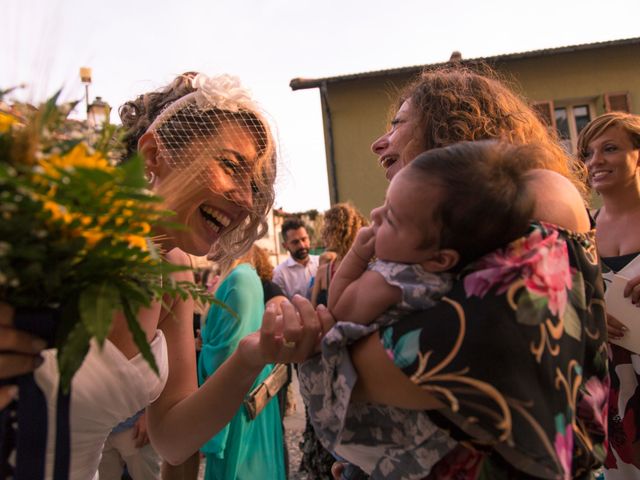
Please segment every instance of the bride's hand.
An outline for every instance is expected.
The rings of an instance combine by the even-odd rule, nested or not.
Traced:
[[[321,338],[335,322],[329,312],[324,306],[320,306],[315,310],[308,300],[296,294],[291,302],[285,301],[281,303],[282,315],[278,315],[276,309],[270,306],[266,309],[260,331],[249,335],[242,340],[240,346],[246,359],[254,365],[262,365],[266,363],[293,363],[302,362],[318,351]]]
[[[42,360],[38,353],[46,347],[46,343],[39,338],[13,328],[13,309],[10,305],[0,302],[0,379],[6,379],[32,371],[40,365]],[[17,393],[16,387],[12,385],[0,386],[0,410],[10,403]]]

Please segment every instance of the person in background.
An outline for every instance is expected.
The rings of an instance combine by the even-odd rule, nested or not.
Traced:
[[[640,261],[640,116],[617,112],[602,115],[586,125],[579,135],[577,146],[578,156],[588,168],[590,185],[602,198],[602,207],[593,213],[596,230],[596,245],[605,270],[616,273],[633,262]],[[640,479],[640,371],[640,346],[633,352],[611,341],[609,347],[610,362],[609,371],[611,382],[608,416],[608,452],[605,464],[605,479],[610,480],[629,480]],[[634,275],[631,274],[623,294],[633,303],[640,307],[640,263]],[[628,329],[620,320],[608,315],[607,320],[609,339],[619,339],[628,333]],[[636,317],[622,319],[627,323],[640,321],[640,309]]]
[[[320,304],[327,305],[328,290],[333,276],[353,242],[359,229],[368,224],[368,220],[349,202],[335,204],[325,212],[322,235],[326,250],[321,256],[321,263],[318,268],[311,295],[311,301],[314,306]],[[326,263],[322,261],[323,256],[327,258]]]
[[[281,311],[280,304],[287,299],[281,287],[272,280],[273,276],[274,268],[270,260],[268,251],[256,244],[253,244],[251,251],[251,263],[254,267],[261,281],[263,287],[265,307],[270,304],[275,304],[277,312]]]
[[[228,479],[251,480],[258,478],[281,480],[286,478],[283,435],[278,399],[272,399],[252,421],[244,407],[240,407],[227,425],[200,448],[206,459],[205,480],[224,480]],[[214,296],[222,305],[212,304],[202,331],[202,347],[198,364],[198,378],[201,385],[219,369],[238,347],[240,340],[251,333],[259,330],[265,309],[263,288],[260,279],[251,263],[255,250],[255,244],[249,252],[223,269],[223,278]],[[273,369],[273,365],[266,365],[255,379],[252,389],[261,383]]]
[[[281,312],[281,303],[287,299],[279,285],[272,281],[274,267],[271,263],[268,252],[263,248],[254,243],[251,252],[251,262],[255,269],[262,283],[265,307],[271,304],[275,306],[277,312]],[[282,427],[283,435],[283,446],[286,476],[289,477],[289,454],[286,440],[284,438],[285,431],[284,420],[287,411],[295,410],[295,402],[291,388],[291,366],[288,364],[287,373],[288,377],[284,386],[278,391],[277,396]]]
[[[309,254],[310,246],[310,241],[305,224],[299,219],[294,216],[283,221],[281,232],[283,241],[281,246],[289,252],[290,256],[274,269],[273,280],[283,291],[286,297],[290,299],[297,294],[309,299],[311,282],[315,275],[318,267],[318,256]]]

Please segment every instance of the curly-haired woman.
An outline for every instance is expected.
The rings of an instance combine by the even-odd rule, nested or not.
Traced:
[[[327,305],[328,290],[331,280],[341,261],[352,245],[358,231],[362,226],[366,226],[369,222],[350,202],[336,204],[324,213],[322,236],[327,252],[334,254],[328,257],[328,261],[323,263],[318,267],[311,296],[311,301],[314,306],[321,304]]]

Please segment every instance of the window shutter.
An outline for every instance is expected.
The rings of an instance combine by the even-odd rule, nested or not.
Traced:
[[[608,112],[618,111],[630,113],[630,97],[628,92],[618,92],[614,93],[605,93],[604,97],[605,107],[605,111]]]
[[[547,101],[539,101],[532,104],[533,109],[536,110],[539,116],[544,123],[554,129],[556,128],[556,126],[553,101],[549,100]]]

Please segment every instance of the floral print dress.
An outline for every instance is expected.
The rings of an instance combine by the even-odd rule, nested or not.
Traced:
[[[535,222],[526,236],[483,258],[468,267],[441,303],[433,308],[404,317],[402,321],[381,330],[381,339],[388,354],[410,379],[446,404],[449,408],[429,412],[430,418],[461,444],[438,463],[425,478],[433,479],[547,478],[552,479],[589,478],[605,459],[609,383],[602,279],[593,234],[576,234],[549,224]]]
[[[426,434],[423,429],[434,424],[459,443],[432,467],[421,472],[423,478],[441,480],[546,478],[551,479],[589,479],[605,459],[609,382],[602,278],[594,241],[594,233],[576,234],[549,224],[535,222],[526,236],[479,260],[465,269],[448,294],[434,307],[405,316],[398,322],[380,329],[381,340],[389,356],[410,379],[446,404],[448,408],[428,412],[428,422],[409,424],[404,436]],[[326,388],[337,398],[349,398],[357,374],[348,355],[343,355],[335,378],[325,384],[310,382],[309,387],[319,394]],[[361,419],[377,406],[349,405],[344,408],[365,408],[350,418]],[[379,431],[369,431],[369,443],[374,444]],[[380,464],[383,476],[389,464]]]

